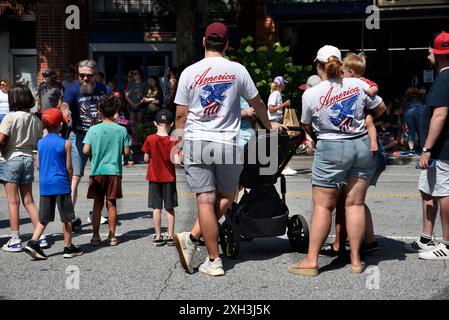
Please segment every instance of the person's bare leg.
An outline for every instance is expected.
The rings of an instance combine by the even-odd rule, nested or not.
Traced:
[[[35,203],[34,200],[32,192],[32,184],[28,184],[24,185],[19,185],[19,189],[21,196],[23,204],[30,216],[33,226],[36,227],[39,223],[39,212]]]
[[[4,186],[8,202],[9,216],[10,225],[11,231],[15,232],[19,232],[20,228],[19,213],[20,200],[19,193],[19,185],[12,183],[6,183]]]
[[[215,203],[217,198],[215,192],[210,192],[206,193],[197,194],[197,198],[199,213],[199,223],[201,232],[204,239],[205,243],[208,253],[209,259],[214,259],[219,258],[219,252],[218,243],[219,231],[217,218],[215,212]]]
[[[175,217],[175,213],[174,209],[166,209],[167,213],[168,234],[168,238],[172,238],[174,233]]]
[[[307,256],[299,263],[300,268],[314,269],[318,267],[318,256],[321,248],[328,236],[331,228],[332,220],[332,212],[336,206],[340,192],[340,189],[336,188],[326,188],[314,186],[313,189],[313,203],[314,205],[311,225],[309,245]]]
[[[431,196],[421,191],[422,204],[423,214],[423,224],[422,233],[428,236],[432,236],[434,231],[434,228],[436,217],[438,210],[438,200]]]
[[[153,213],[152,214],[153,218],[153,222],[155,231],[156,237],[158,240],[161,236],[161,209],[153,209]]]
[[[374,242],[375,240],[374,235],[374,231],[372,215],[370,210],[368,206],[365,203],[365,213],[366,219],[365,236],[365,240],[366,244],[370,244]]]
[[[108,217],[109,237],[110,238],[115,237],[116,232],[117,220],[117,211],[116,200],[114,199],[110,199],[112,200],[107,200]]]
[[[78,195],[78,187],[81,180],[81,177],[79,176],[73,176],[72,179],[71,183],[71,187],[72,193],[71,192],[72,201],[74,208],[76,205],[76,203]]]
[[[351,265],[354,267],[358,267],[362,265],[362,262],[360,256],[360,249],[365,233],[366,218],[365,217],[365,199],[367,190],[369,185],[369,181],[359,178],[352,177],[348,179],[346,203],[346,225],[350,246]]]
[[[35,228],[33,235],[31,240],[36,241],[38,241],[44,232],[45,229],[47,225],[43,225],[43,224],[39,222]]]
[[[93,236],[95,237],[99,237],[99,230],[100,226],[101,214],[104,204],[104,198],[101,196],[94,199],[94,204],[93,209],[92,220]]]
[[[449,197],[441,197],[440,199],[439,197],[440,209],[441,222],[442,226],[443,238],[444,241],[449,241]]]
[[[345,248],[345,242],[347,238],[346,226],[345,211],[345,201],[346,197],[344,193],[345,192],[341,192],[340,196],[339,196],[336,208],[335,225],[335,230],[336,236],[335,240],[333,244],[333,249],[338,252],[341,248]]]
[[[64,243],[64,247],[70,247],[72,243],[72,222],[66,222],[61,226],[63,227]]]

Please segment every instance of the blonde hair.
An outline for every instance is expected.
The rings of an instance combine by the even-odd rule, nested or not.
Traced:
[[[348,53],[345,57],[343,61],[343,67],[348,70],[353,70],[353,71],[355,75],[360,77],[364,75],[366,67],[366,57],[364,53],[354,54],[356,53]]]
[[[277,89],[281,86],[279,85],[275,82],[272,82],[271,85],[271,93],[272,93],[277,90],[279,90]]]
[[[326,63],[317,60],[317,64],[319,64],[321,68],[326,74],[327,78],[330,79],[341,78],[342,74],[341,67],[342,69],[342,63],[337,57],[333,56],[331,56]]]

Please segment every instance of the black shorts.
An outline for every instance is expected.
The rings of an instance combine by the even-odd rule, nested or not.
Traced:
[[[65,195],[41,196],[40,198],[39,219],[42,224],[47,224],[54,221],[55,217],[55,209],[57,203],[59,213],[62,223],[69,222],[75,219],[74,207],[72,201],[71,196],[72,195],[69,194]]]
[[[158,209],[163,209],[162,205],[164,202],[164,209],[172,209],[178,206],[178,199],[176,186],[176,182],[166,183],[156,183],[150,182],[149,187],[148,204],[149,208]]]

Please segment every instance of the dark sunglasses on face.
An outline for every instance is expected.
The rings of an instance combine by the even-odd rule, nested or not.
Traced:
[[[93,74],[88,74],[80,73],[79,76],[82,80],[83,79],[87,77],[89,79],[91,79],[94,75],[95,77],[95,73]]]

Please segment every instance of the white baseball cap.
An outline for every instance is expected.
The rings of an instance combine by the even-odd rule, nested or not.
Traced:
[[[340,51],[337,47],[329,45],[326,45],[319,49],[316,59],[313,61],[320,61],[326,63],[331,56],[335,56],[341,63],[342,61],[341,53]]]
[[[320,77],[317,75],[313,75],[309,77],[306,83],[299,86],[299,90],[300,89],[304,91],[308,89],[313,87],[318,84],[322,81]]]

